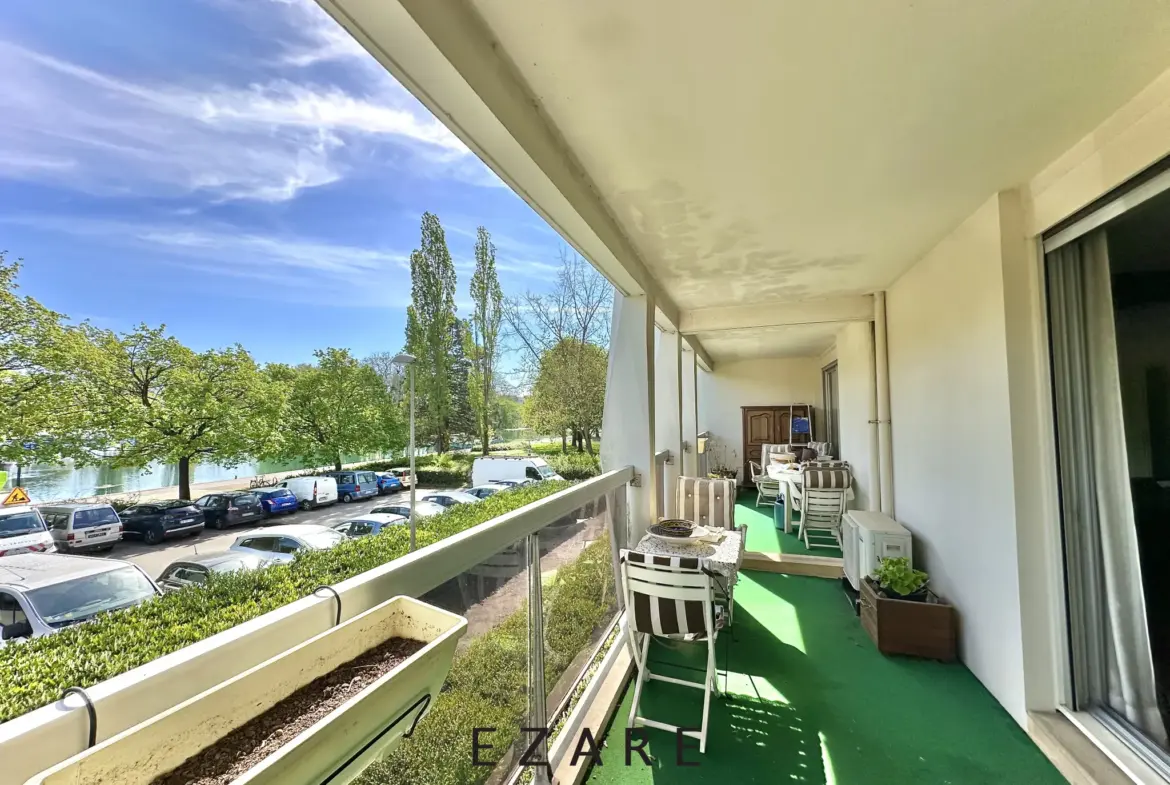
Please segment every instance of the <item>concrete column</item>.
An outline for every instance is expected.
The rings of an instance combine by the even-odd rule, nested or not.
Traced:
[[[682,381],[681,393],[683,412],[682,438],[687,446],[681,470],[683,475],[692,477],[698,475],[697,454],[698,419],[697,406],[697,379],[696,356],[693,351],[683,350],[681,363]]]
[[[614,297],[602,438],[601,459],[603,471],[632,464],[638,477],[638,485],[629,487],[628,506],[628,542],[632,548],[659,514],[655,492],[655,343],[653,302],[644,296],[625,296],[616,291]]]
[[[682,440],[680,366],[680,347],[677,333],[663,333],[659,336],[656,358],[656,429],[655,433],[656,451],[668,450],[671,454],[671,462],[663,466],[664,510],[660,513],[664,517],[673,517],[676,482],[681,470],[680,444]]]

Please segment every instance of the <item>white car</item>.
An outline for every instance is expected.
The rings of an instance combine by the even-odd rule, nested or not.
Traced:
[[[161,591],[143,570],[133,563],[118,560],[59,554],[38,554],[13,555],[0,561],[0,646],[14,640],[47,635],[67,626],[86,621],[98,614],[137,605],[159,595]]]
[[[377,534],[395,526],[409,524],[409,519],[401,515],[385,513],[369,513],[332,526],[332,529],[343,534],[349,538],[357,538]]]
[[[477,503],[482,500],[479,496],[463,491],[444,491],[426,495],[421,500],[425,502],[431,502],[446,508],[461,504]]]
[[[278,483],[276,487],[286,488],[294,493],[302,510],[312,509],[337,502],[338,498],[337,480],[332,477],[323,476],[291,477]]]
[[[290,524],[269,527],[246,533],[238,537],[228,550],[256,555],[274,562],[290,562],[299,550],[327,550],[347,540],[346,535],[326,526],[314,524]]]
[[[0,557],[8,557],[31,553],[55,553],[57,549],[51,534],[40,512],[29,504],[0,507]]]
[[[472,486],[477,486],[504,480],[518,481],[525,480],[537,481],[562,479],[544,459],[538,457],[512,456],[483,456],[474,459],[471,475]]]

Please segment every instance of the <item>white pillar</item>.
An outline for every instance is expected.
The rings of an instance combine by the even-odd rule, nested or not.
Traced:
[[[683,410],[682,438],[687,447],[681,470],[684,475],[693,477],[698,475],[697,454],[698,419],[697,408],[697,379],[696,356],[693,351],[685,350],[682,355],[681,367],[682,385],[681,393]]]
[[[644,296],[625,296],[616,291],[614,297],[601,452],[602,467],[605,471],[632,464],[640,480],[638,487],[629,487],[628,506],[628,548],[635,545],[658,514],[655,492],[655,364],[654,305]]]
[[[884,290],[874,293],[875,303],[875,370],[880,470],[881,511],[891,517],[895,516],[892,440],[892,426],[891,419],[887,333],[886,326],[886,302]]]
[[[669,450],[672,457],[671,463],[663,466],[664,509],[660,514],[664,517],[673,517],[676,482],[681,470],[680,444],[682,439],[680,370],[681,371],[678,333],[662,333],[658,341],[656,360],[656,451]]]

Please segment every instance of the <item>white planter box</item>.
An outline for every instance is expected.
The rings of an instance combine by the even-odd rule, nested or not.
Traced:
[[[423,641],[427,645],[234,781],[251,785],[317,783],[329,778],[330,785],[343,785],[356,777],[369,762],[392,748],[411,727],[418,712],[427,710],[445,681],[458,642],[466,630],[467,620],[409,597],[396,597],[379,605],[65,761],[27,781],[31,785],[146,785],[269,709],[300,688],[389,639],[399,637]]]

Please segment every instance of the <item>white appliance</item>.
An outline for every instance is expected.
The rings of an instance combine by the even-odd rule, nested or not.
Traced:
[[[877,569],[880,558],[906,557],[912,560],[912,535],[906,528],[885,514],[873,511],[851,510],[844,513],[842,521],[842,536],[843,570],[853,589],[859,591],[861,579],[870,575]]]

